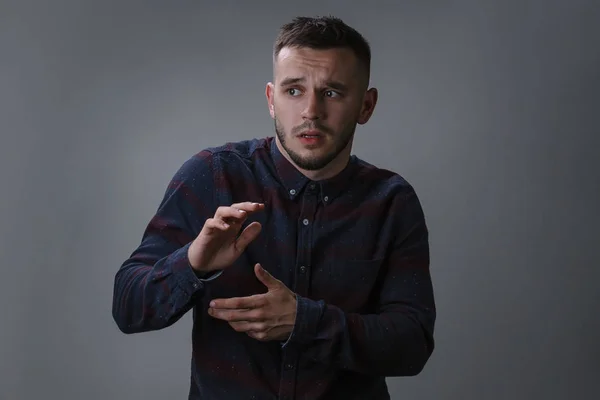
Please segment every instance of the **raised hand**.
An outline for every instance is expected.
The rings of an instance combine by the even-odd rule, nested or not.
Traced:
[[[193,269],[202,273],[223,269],[233,264],[251,242],[258,236],[262,228],[259,222],[252,222],[239,234],[242,225],[249,215],[264,209],[264,204],[258,203],[244,202],[218,208],[213,218],[207,219],[201,231],[191,244],[188,250],[188,258]]]

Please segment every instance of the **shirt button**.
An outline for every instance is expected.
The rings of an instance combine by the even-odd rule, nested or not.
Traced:
[[[286,364],[285,367],[286,370],[291,370],[295,367],[291,364]]]
[[[309,220],[308,219],[304,219],[303,222],[304,225],[308,225],[309,224]]]
[[[329,199],[329,197],[327,196],[326,197],[325,195],[324,200],[326,203]]]
[[[292,196],[296,194],[296,193],[295,189],[291,189],[289,192],[291,196],[292,194]]]
[[[305,266],[301,266],[300,268],[300,272],[303,273],[307,272],[306,271],[306,267]]]

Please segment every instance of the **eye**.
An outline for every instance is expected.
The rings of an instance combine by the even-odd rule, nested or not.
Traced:
[[[287,93],[292,96],[296,96],[300,94],[300,92],[299,90],[294,88],[289,88],[291,89],[287,89]]]
[[[331,90],[327,90],[325,93],[325,94],[327,97],[331,97],[333,98],[341,96],[338,92]]]

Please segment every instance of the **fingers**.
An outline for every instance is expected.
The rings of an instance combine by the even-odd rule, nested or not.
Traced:
[[[215,214],[214,218],[219,218],[223,219],[228,218],[232,218],[237,220],[245,217],[260,210],[264,209],[264,203],[242,202],[240,203],[235,203],[230,206],[222,206],[218,208]]]
[[[202,229],[205,229],[209,231],[225,231],[230,228],[230,225],[224,221],[220,219],[218,219],[210,218],[205,221],[204,228]]]
[[[247,217],[248,213],[244,210],[238,208],[232,207],[221,206],[215,211],[214,219],[223,221],[230,224],[233,223],[242,223]]]
[[[254,267],[255,274],[260,281],[270,290],[278,288],[282,283],[275,278],[258,263]]]
[[[270,327],[264,322],[240,321],[238,322],[230,322],[229,324],[235,331],[240,332],[251,332],[256,333],[261,332],[265,332]]]
[[[213,218],[207,220],[205,224],[207,228],[210,228],[221,231],[226,230],[232,225],[241,225],[249,215],[257,211],[264,209],[264,203],[243,202],[233,204],[230,206],[224,206],[218,207]],[[260,232],[260,225],[257,229],[255,222],[248,231],[242,239],[242,251]]]
[[[268,341],[269,339],[269,333],[264,331],[249,331],[245,333],[252,338],[253,338],[260,341]]]
[[[259,222],[252,222],[244,229],[237,239],[235,243],[235,247],[237,252],[241,254],[251,242],[257,238],[263,228]]]
[[[218,207],[213,218],[217,220],[222,220],[228,225],[237,224],[241,225],[246,219],[251,214],[264,209],[264,203],[243,202],[241,203],[236,203],[229,206],[224,206]]]
[[[250,337],[260,341],[269,341],[269,333],[271,326],[263,322],[255,322],[241,321],[239,322],[230,322],[229,325],[236,331],[242,333],[246,333]]]
[[[235,331],[246,334],[254,339],[263,341],[268,340],[269,335],[272,325],[259,310],[225,310],[209,309],[209,314],[214,317],[226,321]]]
[[[261,308],[257,309],[225,309],[209,308],[208,313],[214,318],[223,320],[231,323],[244,321],[249,322],[257,322],[264,321],[266,316],[265,314],[265,310]]]
[[[244,297],[238,297],[222,299],[216,299],[212,300],[209,304],[210,308],[219,309],[225,309],[236,310],[245,309],[243,310],[258,308],[263,307],[267,305],[267,300],[264,293],[255,295]]]
[[[246,202],[242,202],[240,203],[236,203],[231,205],[230,207],[235,208],[246,211],[246,212],[250,214],[264,209],[264,203]]]

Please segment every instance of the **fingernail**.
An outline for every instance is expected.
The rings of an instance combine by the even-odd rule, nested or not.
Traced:
[[[210,307],[214,307],[215,306],[215,302],[213,301],[211,301],[209,305]]]

